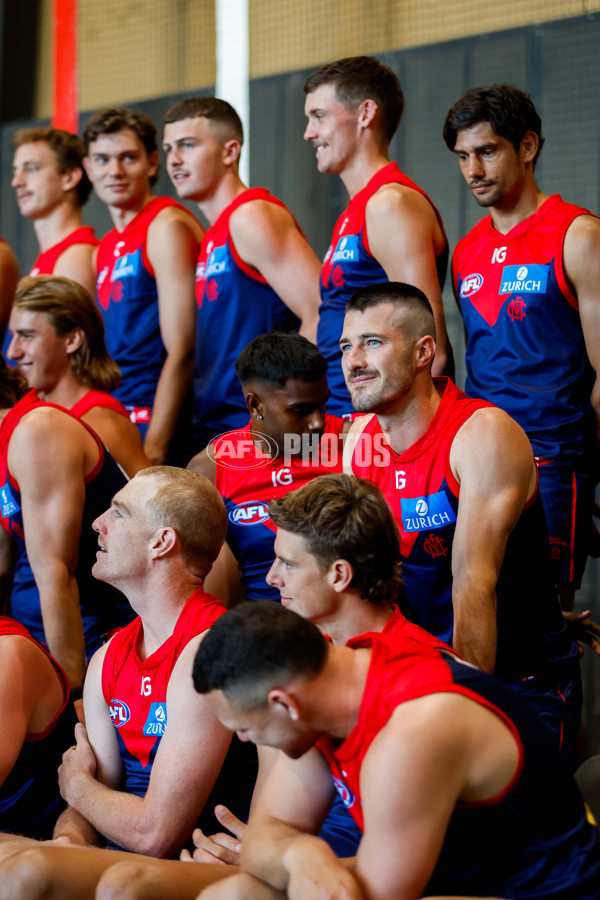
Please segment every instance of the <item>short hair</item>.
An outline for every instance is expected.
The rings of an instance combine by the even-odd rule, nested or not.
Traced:
[[[370,56],[356,56],[342,59],[323,65],[309,76],[304,85],[304,94],[310,94],[323,84],[331,83],[335,85],[337,99],[349,109],[356,109],[365,99],[373,99],[381,112],[384,134],[389,144],[403,115],[405,101],[399,79],[391,67]]]
[[[70,356],[73,374],[82,383],[95,389],[109,392],[115,390],[121,383],[120,369],[110,356],[106,347],[104,323],[96,302],[80,284],[68,278],[51,275],[41,275],[36,277],[26,276],[19,281],[13,304],[14,309],[44,313],[58,336],[63,336],[78,328],[83,332],[82,344]]]
[[[83,137],[86,153],[88,153],[90,144],[103,135],[115,134],[127,130],[133,131],[144,146],[146,153],[148,157],[158,151],[157,138],[157,130],[154,123],[147,115],[140,111],[123,107],[110,107],[98,111],[90,118],[83,132]],[[150,184],[155,185],[158,180],[158,170],[150,179]]]
[[[392,304],[402,315],[402,329],[409,339],[415,341],[426,335],[430,335],[436,338],[435,322],[432,308],[424,292],[415,286],[400,282],[381,282],[360,288],[352,295],[346,306],[346,312],[363,312],[367,309],[386,303]]]
[[[172,106],[167,112],[164,118],[164,124],[171,124],[185,119],[202,118],[208,119],[212,125],[217,126],[228,139],[233,138],[243,144],[244,136],[242,122],[237,112],[227,101],[213,97],[195,97],[185,99]]]
[[[388,606],[398,601],[401,584],[400,535],[397,525],[382,493],[376,485],[361,478],[343,474],[332,474],[318,477],[302,487],[270,502],[269,515],[276,526],[302,537],[323,572],[337,559],[345,559],[351,564],[354,572],[350,587],[359,590],[362,598],[377,606]]]
[[[446,144],[452,152],[455,147],[458,132],[484,121],[489,123],[494,133],[509,140],[518,153],[523,136],[531,130],[538,136],[539,141],[537,153],[533,161],[535,167],[544,142],[541,132],[542,128],[541,120],[529,95],[515,86],[507,83],[500,83],[489,86],[470,89],[451,107],[446,116],[443,128],[443,136]]]
[[[193,679],[196,690],[202,695],[218,689],[238,708],[253,708],[264,705],[270,690],[284,680],[309,679],[321,673],[327,658],[329,644],[314,624],[272,601],[254,601],[240,604],[218,619],[203,640],[196,655],[193,668]]]
[[[156,477],[161,483],[146,507],[154,527],[167,526],[174,529],[180,542],[182,557],[187,569],[203,577],[208,574],[223,545],[227,528],[227,513],[220,493],[211,481],[198,473],[172,466],[153,466],[139,471],[134,477]]]
[[[3,355],[0,353],[0,408],[7,409],[11,408],[29,391],[29,387],[25,378],[16,367],[8,365]]]
[[[327,374],[327,362],[316,346],[298,333],[273,331],[256,337],[242,351],[235,363],[235,372],[242,386],[252,382],[260,383],[275,389],[284,387],[289,379],[296,379],[310,383],[320,381]]]
[[[59,173],[65,174],[75,169],[81,169],[82,176],[75,188],[79,206],[83,206],[87,201],[92,190],[92,186],[83,166],[83,160],[86,151],[83,141],[78,135],[48,126],[46,127],[24,128],[18,130],[14,135],[13,142],[15,150],[25,144],[41,142],[46,143],[55,154]]]

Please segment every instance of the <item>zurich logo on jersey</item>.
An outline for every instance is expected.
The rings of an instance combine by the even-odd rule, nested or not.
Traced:
[[[260,524],[269,518],[268,504],[260,501],[246,501],[230,511],[228,518],[234,524],[246,526]]]
[[[112,271],[110,280],[114,281],[129,277],[133,277],[137,276],[140,268],[141,249],[118,258]]]
[[[229,271],[229,254],[226,246],[220,246],[214,248],[208,259],[206,264],[205,275],[206,279],[217,276]]]
[[[481,274],[477,273],[474,273],[467,276],[462,280],[460,290],[460,297],[465,298],[469,297],[477,292],[482,287],[484,280]]]
[[[334,785],[343,803],[346,808],[351,808],[355,802],[355,798],[352,792],[344,782],[334,777],[333,778]]]
[[[331,262],[334,263],[346,260],[358,260],[359,256],[358,239],[357,235],[343,236],[339,241],[333,254]]]
[[[516,292],[523,294],[543,293],[546,289],[549,272],[549,265],[533,264],[521,265],[504,266],[502,274],[501,285],[499,292],[500,295]]]
[[[15,500],[12,494],[8,481],[0,489],[0,511],[3,518],[7,518],[20,511],[20,507]]]
[[[456,515],[444,490],[434,494],[422,497],[410,499],[401,498],[401,514],[403,526],[406,532],[415,532],[428,530],[445,526],[454,523],[456,519]]]
[[[151,704],[147,719],[143,729],[144,736],[161,736],[164,734],[167,722],[167,716],[166,703],[164,702],[154,702]]]
[[[118,729],[128,722],[131,716],[130,709],[126,703],[117,699],[111,699],[109,707],[110,716],[113,724]]]

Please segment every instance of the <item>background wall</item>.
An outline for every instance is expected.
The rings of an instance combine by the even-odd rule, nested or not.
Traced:
[[[313,148],[301,140],[305,125],[302,86],[307,73],[321,63],[345,55],[375,53],[398,73],[406,96],[406,112],[390,151],[403,169],[430,194],[442,213],[452,247],[481,215],[440,135],[445,112],[469,86],[509,80],[530,92],[544,123],[545,146],[537,168],[538,183],[548,193],[560,192],[567,200],[600,212],[600,1],[552,0],[508,0],[493,7],[471,0],[303,0],[250,0],[250,93],[251,183],[267,186],[290,206],[319,256],[325,253],[333,224],[347,200],[339,178],[317,174]],[[125,103],[143,108],[160,126],[165,110],[184,95],[215,92],[215,21],[213,0],[104,0],[104,4],[80,0],[80,59],[82,126],[96,107]],[[10,185],[13,134],[21,122],[13,122],[0,128],[0,233],[13,245],[26,272],[37,252],[31,224],[20,218]],[[50,0],[40,0],[36,34],[39,45],[34,107],[39,120],[48,117],[50,92]],[[591,746],[600,753],[600,662],[587,653],[584,659],[586,717]],[[590,560],[577,606],[590,609],[600,622],[600,562]],[[448,283],[444,295],[460,385],[464,379],[462,327]],[[85,219],[103,234],[111,225],[105,208],[93,198],[86,208]],[[171,184],[163,171],[157,192],[172,194]]]

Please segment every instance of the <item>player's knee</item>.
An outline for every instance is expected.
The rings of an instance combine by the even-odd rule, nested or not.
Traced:
[[[103,875],[98,883],[95,896],[97,900],[136,900],[147,897],[148,885],[151,880],[146,866],[141,861],[124,861],[111,866]]]
[[[46,896],[52,877],[52,865],[42,847],[32,847],[22,850],[6,859],[0,864],[0,900],[40,900]]]

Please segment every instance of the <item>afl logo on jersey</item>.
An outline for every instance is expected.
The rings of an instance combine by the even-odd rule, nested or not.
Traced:
[[[333,777],[335,787],[343,803],[346,808],[351,808],[355,802],[355,798],[352,792],[345,783],[338,779]]]
[[[131,716],[130,710],[126,703],[117,699],[111,699],[109,708],[110,716],[114,726],[118,729],[128,722]]]
[[[248,526],[262,523],[269,518],[268,503],[253,501],[248,501],[235,507],[229,514],[228,518],[234,524]]]
[[[477,273],[473,273],[464,278],[461,284],[460,291],[460,298],[466,298],[471,296],[474,294],[482,287],[484,280],[481,274]]]

